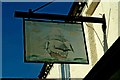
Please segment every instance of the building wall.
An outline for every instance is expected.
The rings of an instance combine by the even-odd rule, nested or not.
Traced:
[[[52,68],[51,69],[50,73],[48,74],[47,78],[61,78],[61,65],[59,64],[54,64]]]
[[[118,7],[118,34],[120,37],[120,2],[119,0]]]
[[[112,2],[101,2],[97,8],[94,14],[92,15],[95,16],[99,16],[100,18],[101,14],[105,14],[106,20],[107,30],[106,35],[107,33],[108,47],[110,47],[118,37],[118,2],[114,2],[110,1]],[[98,27],[95,27],[96,31],[98,31],[98,35],[99,34],[102,41],[103,41],[102,36],[103,35],[101,31],[100,33],[100,28],[98,28],[99,26],[98,24]],[[97,26],[96,23],[95,26]]]
[[[71,78],[84,78],[90,70],[98,60],[102,57],[104,53],[103,48],[103,37],[102,24],[94,23],[95,24],[88,23],[84,23],[85,35],[87,44],[89,59],[90,63],[88,64],[70,64],[70,73]],[[108,48],[113,44],[120,34],[120,26],[119,24],[119,29],[118,26],[118,11],[119,11],[120,13],[120,9],[118,10],[118,3],[119,2],[113,2],[112,0],[108,0],[105,2],[101,1],[97,7],[93,14],[89,15],[85,12],[89,9],[90,3],[91,5],[92,0],[89,0],[88,3],[88,8],[86,7],[83,13],[84,16],[87,16],[98,17],[102,18],[102,15],[105,14],[106,20],[107,30],[106,35],[107,33],[107,38]],[[50,72],[50,73],[47,78],[61,78],[60,64],[58,65],[54,65],[54,66]],[[89,27],[91,26],[92,28]],[[120,8],[120,4],[119,6]],[[99,39],[98,37],[99,35]],[[120,23],[120,20],[119,22]]]

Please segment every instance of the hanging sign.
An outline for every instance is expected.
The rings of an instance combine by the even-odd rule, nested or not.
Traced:
[[[24,56],[25,62],[46,62],[51,63],[49,62],[56,63],[81,63],[85,64],[88,63],[88,58],[86,45],[84,32],[83,27],[83,25],[81,23],[77,24],[66,23],[54,22],[50,22],[31,20],[24,20],[24,40],[25,44],[24,49],[25,54]]]

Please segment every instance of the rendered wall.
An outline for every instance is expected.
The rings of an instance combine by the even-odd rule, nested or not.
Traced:
[[[102,57],[104,53],[103,48],[103,34],[101,24],[89,24],[87,22],[88,26],[86,24],[84,24],[84,26],[87,44],[88,52],[90,63],[91,64],[71,64],[70,67],[70,73],[71,78],[84,78],[90,70],[95,63]],[[111,46],[118,37],[118,31],[119,29],[119,36],[120,34],[120,28],[118,29],[118,2],[113,2],[112,0],[108,0],[105,2],[101,1],[96,9],[92,15],[88,15],[90,16],[97,17],[101,17],[102,19],[102,14],[105,14],[106,20],[107,30],[106,34],[107,34],[108,49]],[[50,70],[50,75],[48,75],[48,78],[59,78],[57,77],[61,78],[61,77],[59,73],[60,71],[55,67],[53,67],[51,71]],[[88,8],[87,7],[86,7],[83,13],[84,16],[86,16],[86,12]],[[90,6],[92,0],[89,0],[88,3],[88,7]],[[92,25],[93,28],[89,29],[91,28],[87,27]],[[96,34],[97,32],[98,36],[99,36],[100,40],[98,38]],[[56,65],[54,66],[58,66],[58,65]],[[54,73],[58,72],[57,73],[57,74]],[[96,31],[96,33],[94,32]],[[101,44],[100,42],[101,40]],[[119,10],[120,12],[120,9]],[[59,66],[60,67],[60,64]]]
[[[118,23],[119,21],[118,26],[118,34],[120,37],[120,2],[119,0],[118,9]]]

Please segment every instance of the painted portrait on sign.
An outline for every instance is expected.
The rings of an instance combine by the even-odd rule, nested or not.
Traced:
[[[84,31],[82,25],[83,24],[75,24],[65,23],[47,22],[37,21],[25,20],[24,23],[25,23],[24,27],[24,31],[25,49],[25,61],[28,62],[46,62],[63,63],[88,63],[88,59],[87,52],[84,35]]]

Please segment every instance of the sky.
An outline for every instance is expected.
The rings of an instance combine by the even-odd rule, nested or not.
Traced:
[[[24,51],[23,34],[23,25],[22,18],[20,18],[14,17],[15,10],[16,11],[23,11],[27,12],[30,9],[34,10],[35,9],[45,4],[47,2],[2,2],[2,77],[5,78],[38,78],[39,73],[43,65],[43,63],[28,63],[24,62]],[[72,2],[63,2],[65,3],[57,2],[53,2],[53,3],[35,12],[40,13],[58,14],[60,14],[67,15],[69,11],[72,4]]]

